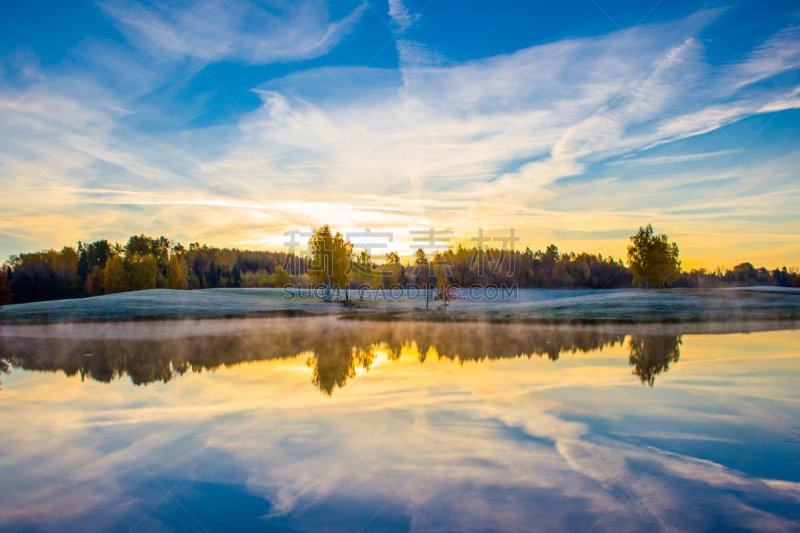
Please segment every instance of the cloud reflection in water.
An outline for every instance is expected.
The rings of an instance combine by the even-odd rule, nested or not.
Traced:
[[[225,519],[245,530],[258,524],[295,530],[415,530],[465,531],[565,530],[622,531],[662,527],[667,530],[736,526],[754,529],[793,530],[800,515],[800,487],[797,470],[781,456],[782,426],[754,394],[762,395],[784,419],[797,419],[798,333],[768,332],[749,335],[680,335],[680,331],[627,331],[618,329],[410,323],[353,323],[322,319],[119,325],[108,329],[71,362],[100,325],[11,330],[18,337],[2,339],[2,357],[13,366],[0,397],[0,424],[7,426],[0,449],[0,477],[3,488],[0,525],[82,530],[113,528],[129,529],[155,505],[140,526],[143,530],[182,528],[196,523],[170,499],[156,506],[164,494],[137,462],[174,493],[200,523],[217,526],[214,509],[240,509]],[[758,372],[738,384],[734,380],[761,358]],[[49,372],[37,373],[36,358]]]

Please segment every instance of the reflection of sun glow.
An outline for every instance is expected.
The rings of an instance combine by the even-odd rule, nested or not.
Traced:
[[[355,369],[356,377],[367,373],[372,369],[379,367],[394,359],[392,350],[382,345],[378,345],[370,348],[365,357],[361,357],[357,358],[358,363]]]
[[[381,353],[385,354],[388,360],[392,361],[396,361],[400,358],[400,354],[396,352],[384,342],[372,345],[372,350],[377,353]]]
[[[427,352],[425,356],[425,360],[438,360],[440,356],[439,355],[435,347],[431,346]]]
[[[416,341],[405,341],[398,352],[394,351],[385,343],[380,343],[372,345],[366,353],[353,347],[353,352],[356,363],[354,368],[356,376],[360,376],[366,374],[371,371],[388,363],[411,363],[416,364],[423,363],[429,357],[433,360],[439,360],[439,354],[435,347],[431,346],[425,355],[421,353]]]
[[[415,341],[407,341],[403,345],[401,349],[400,358],[411,358],[415,359],[420,360],[421,355],[417,345]]]

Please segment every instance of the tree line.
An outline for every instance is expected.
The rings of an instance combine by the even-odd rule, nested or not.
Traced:
[[[280,287],[292,283],[292,278],[282,268],[288,254],[281,252],[260,252],[210,247],[195,242],[187,248],[164,237],[154,238],[144,235],[130,237],[125,245],[112,244],[105,239],[86,244],[79,241],[77,248],[65,245],[60,251],[48,250],[11,256],[3,266],[0,282],[0,296],[6,293],[6,302],[26,302],[85,297],[158,288],[184,290],[229,287]],[[299,275],[304,275],[304,266],[301,262]]]
[[[419,248],[411,259],[402,261],[396,251],[386,254],[378,265],[367,249],[358,251],[338,232],[325,225],[314,232],[309,243],[310,254],[306,258],[283,252],[255,251],[211,247],[194,243],[187,248],[164,237],[133,236],[123,245],[103,240],[50,250],[12,255],[0,270],[0,304],[75,298],[159,288],[181,290],[216,288],[308,286],[323,284],[339,288],[435,287],[440,297],[446,299],[452,287],[501,285],[529,288],[609,289],[636,286],[648,288],[676,287],[697,288],[766,285],[789,287],[800,285],[797,269],[765,269],[744,262],[730,269],[682,271],[678,246],[664,235],[655,233],[650,225],[643,227],[631,238],[626,265],[623,260],[601,254],[562,252],[554,244],[538,251],[458,246],[430,254]]]

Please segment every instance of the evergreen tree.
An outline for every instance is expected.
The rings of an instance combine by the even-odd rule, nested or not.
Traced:
[[[11,272],[10,269],[0,269],[0,308],[5,305],[11,302],[13,298],[12,285],[10,277]]]
[[[242,285],[242,279],[241,272],[238,266],[239,265],[235,265],[231,272],[231,276],[230,285],[231,287],[240,288]]]
[[[206,280],[208,288],[214,288],[218,287],[221,277],[221,273],[219,267],[218,268],[212,260],[209,266],[208,271],[206,275]]]
[[[104,269],[99,265],[95,265],[86,278],[84,289],[89,296],[98,296],[104,294]]]

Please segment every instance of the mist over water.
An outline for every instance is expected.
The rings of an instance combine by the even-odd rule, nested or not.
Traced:
[[[190,371],[200,372],[258,361],[303,359],[312,371],[314,385],[329,396],[356,375],[358,369],[368,371],[376,357],[384,355],[388,361],[397,361],[403,357],[425,362],[428,357],[458,362],[537,357],[557,361],[561,355],[602,351],[605,347],[628,346],[633,373],[652,387],[656,376],[680,359],[681,328],[671,328],[674,334],[662,328],[628,328],[508,325],[478,323],[372,322],[346,322],[331,318],[219,321],[108,325],[64,325],[49,327],[24,326],[14,330],[17,335],[0,338],[0,359],[6,372],[11,367],[32,371],[62,372],[66,375],[107,382],[127,376],[136,385],[171,381]]]
[[[800,469],[792,460],[798,450],[789,440],[799,417],[800,333],[757,323],[738,325],[543,326],[472,323],[366,322],[316,318],[188,321],[4,327],[0,340],[0,363],[4,372],[0,394],[0,528],[7,530],[118,530],[417,531],[642,530],[707,530],[709,525],[790,531],[800,526]]]

